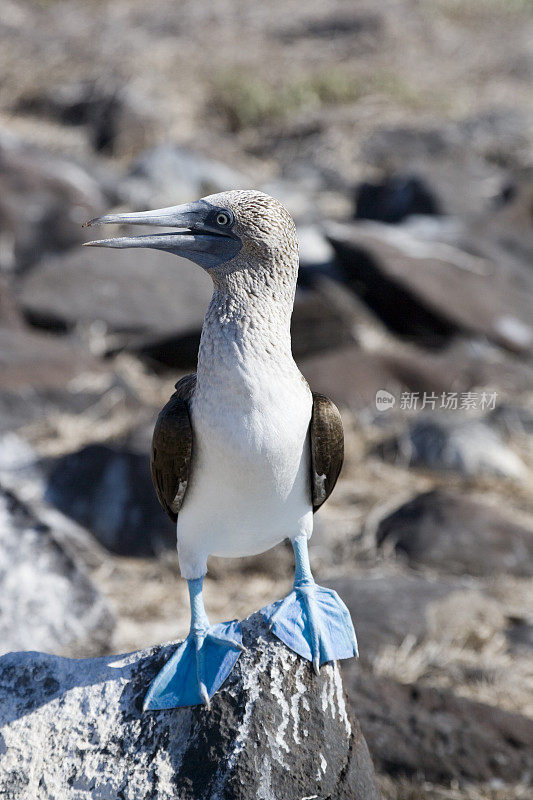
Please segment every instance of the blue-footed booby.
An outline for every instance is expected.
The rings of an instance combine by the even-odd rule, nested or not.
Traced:
[[[343,428],[338,410],[328,398],[312,393],[292,358],[290,328],[298,270],[298,245],[295,224],[286,209],[275,199],[258,191],[230,191],[212,195],[192,203],[146,212],[107,215],[91,221],[88,225],[110,223],[146,224],[176,229],[171,232],[100,240],[88,245],[117,248],[151,247],[182,256],[204,268],[213,279],[213,293],[203,325],[196,373],[182,379],[156,421],[152,444],[151,473],[156,493],[164,510],[176,524],[178,556],[182,576],[188,581],[191,607],[190,633],[151,684],[145,699],[144,709],[161,709],[208,702],[229,674],[243,649],[241,629],[238,620],[211,626],[204,607],[202,585],[209,555],[230,557],[256,555],[289,538],[295,553],[294,587],[287,597],[262,610],[274,634],[298,654],[312,663],[317,673],[322,663],[357,655],[357,643],[349,611],[335,592],[315,584],[310,567],[307,544],[313,530],[313,514],[331,494],[343,462]]]

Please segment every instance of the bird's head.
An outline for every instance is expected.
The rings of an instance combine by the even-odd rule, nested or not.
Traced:
[[[119,248],[141,247],[162,250],[181,256],[198,264],[215,276],[245,270],[268,270],[283,266],[296,274],[298,262],[298,248],[294,221],[280,202],[266,194],[256,191],[235,190],[211,195],[192,203],[145,212],[106,215],[87,222],[88,226],[110,223],[158,226],[177,229],[170,232],[99,240],[87,242],[88,246]]]

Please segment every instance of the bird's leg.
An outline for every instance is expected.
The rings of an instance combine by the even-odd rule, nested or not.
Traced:
[[[203,603],[203,578],[188,580],[191,611],[191,622],[188,636],[153,681],[144,702],[144,710],[171,708],[204,703],[209,708],[211,698],[228,676],[244,648],[241,629],[237,620],[211,626]]]
[[[204,656],[203,645],[210,626],[203,600],[203,577],[198,579],[188,581],[191,613],[191,619],[189,637],[193,637],[195,646],[198,688],[201,696],[205,704],[210,707],[210,699],[205,684],[202,679],[204,668]]]
[[[292,544],[295,556],[295,567],[294,588],[314,585],[315,583],[311,570],[309,558],[307,539],[304,537],[298,537],[292,541]]]
[[[319,628],[314,610],[313,600],[316,584],[312,575],[309,558],[307,539],[302,537],[295,539],[292,543],[295,556],[295,575],[293,587],[295,592],[299,593],[302,597],[309,626],[309,642],[313,657],[312,661],[315,672],[318,674],[320,665],[320,641]]]
[[[355,634],[349,612],[336,592],[317,585],[311,571],[306,537],[298,537],[292,541],[295,557],[295,575],[293,589],[284,599],[265,609],[263,613],[273,633],[293,650],[313,663],[314,670],[318,673],[320,664],[337,659],[348,658],[358,654]]]

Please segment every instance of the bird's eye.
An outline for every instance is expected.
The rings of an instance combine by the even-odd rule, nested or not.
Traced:
[[[229,214],[225,212],[219,212],[216,217],[216,221],[218,225],[223,227],[229,225],[231,221]]]

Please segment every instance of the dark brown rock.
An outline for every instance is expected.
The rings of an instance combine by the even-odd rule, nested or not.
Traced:
[[[376,676],[364,671],[355,663],[343,662],[343,675],[352,707],[356,709],[363,732],[368,742],[378,769],[396,777],[418,777],[429,781],[447,784],[453,780],[488,782],[496,780],[512,783],[524,781],[530,786],[533,767],[533,720],[499,708],[460,697],[445,689],[436,689],[417,684],[401,684],[389,678]]]
[[[378,546],[393,546],[396,552],[405,555],[411,565],[427,565],[451,574],[467,574],[481,576],[491,576],[501,573],[527,577],[533,575],[533,529],[526,528],[509,519],[501,510],[490,505],[475,501],[453,490],[437,489],[415,497],[378,523],[376,536]]]
[[[481,394],[485,391],[485,401],[496,402],[499,393],[527,391],[533,383],[533,368],[515,356],[493,347],[479,347],[465,340],[456,340],[444,350],[423,350],[411,344],[390,341],[390,347],[369,351],[357,343],[303,356],[297,359],[301,370],[314,390],[324,392],[339,404],[355,410],[375,409],[376,391],[385,390],[394,395],[396,410],[400,405],[402,392],[418,393],[417,405],[420,410],[424,394],[436,393],[435,406],[437,410],[453,389],[460,401],[460,394],[473,390],[476,394],[476,403],[481,409]],[[478,387],[487,387],[484,391]]]
[[[396,377],[379,354],[365,352],[357,343],[325,352],[298,359],[298,365],[313,391],[326,394],[337,404],[355,410],[359,410],[371,406],[375,407],[375,401],[377,390],[384,389],[398,394],[401,389],[406,387]]]
[[[340,577],[326,581],[328,587],[335,589],[349,608],[354,624],[358,640],[361,659],[371,662],[383,645],[398,645],[408,636],[414,636],[416,640],[423,638],[427,630],[427,614],[432,605],[453,593],[464,588],[460,582],[451,580],[432,580],[416,574],[408,575],[395,574],[387,576]]]

